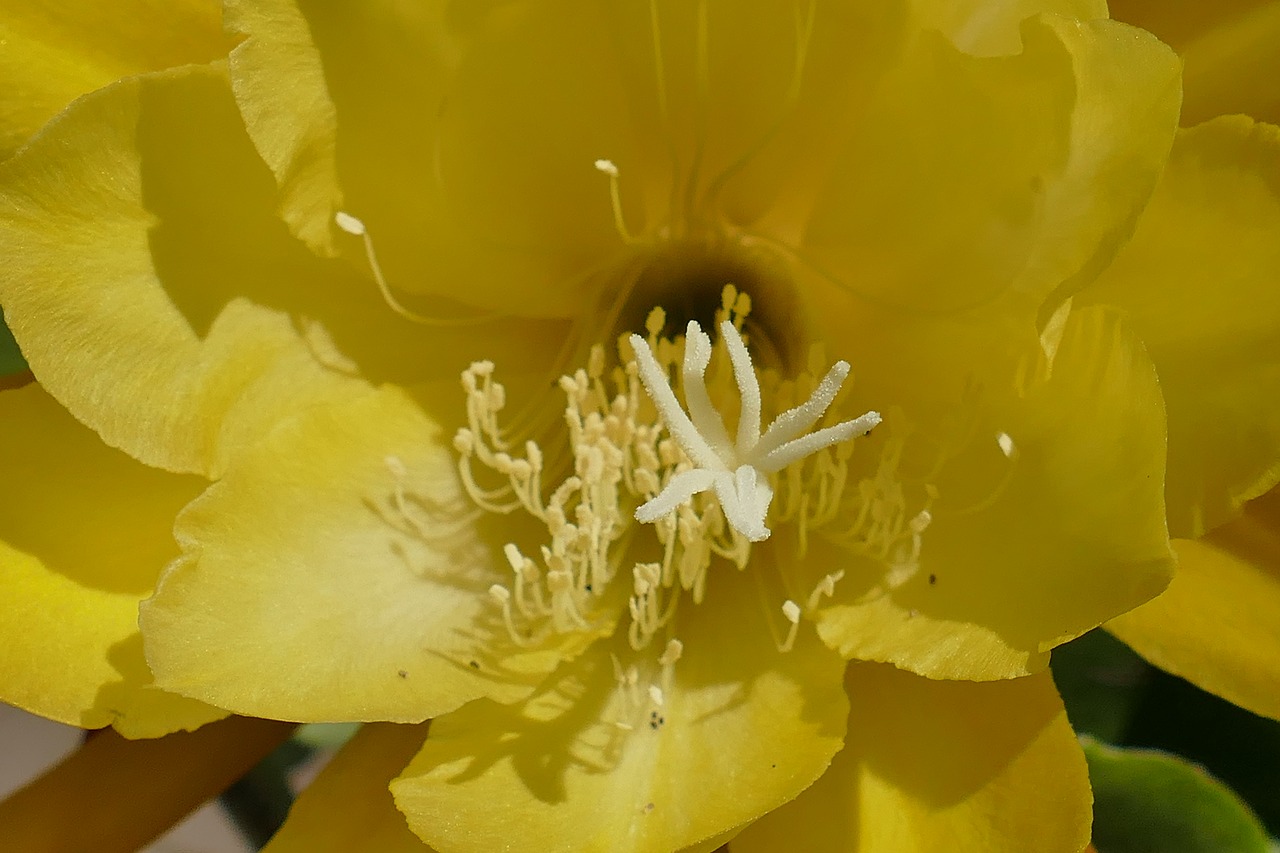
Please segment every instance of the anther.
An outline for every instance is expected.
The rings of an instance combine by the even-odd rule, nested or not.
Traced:
[[[393,476],[399,479],[404,479],[408,473],[407,465],[397,456],[393,455],[384,456],[384,463]]]
[[[489,589],[490,596],[501,606],[504,622],[510,637],[518,645],[525,646],[529,645],[528,639],[519,632],[515,625],[511,605],[511,593],[507,588],[499,584],[493,584]]]
[[[683,652],[683,644],[678,639],[671,639],[668,643],[663,653],[659,659],[659,664],[664,667],[672,666],[679,660]]]

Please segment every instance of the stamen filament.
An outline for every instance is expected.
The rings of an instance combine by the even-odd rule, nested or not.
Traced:
[[[493,312],[480,314],[476,316],[451,319],[427,316],[413,311],[405,306],[395,297],[379,263],[368,229],[363,221],[345,211],[338,211],[334,217],[335,224],[344,232],[361,238],[367,262],[376,285],[383,300],[395,313],[408,320],[417,324],[436,327],[455,327],[487,322],[498,315]]]
[[[594,163],[595,168],[609,177],[611,205],[615,228],[625,244],[633,244],[638,242],[626,226],[621,203],[619,181],[619,171],[616,165],[609,159],[597,159]]]

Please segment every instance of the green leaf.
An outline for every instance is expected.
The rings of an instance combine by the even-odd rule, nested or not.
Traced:
[[[1280,722],[1253,714],[1182,679],[1154,669],[1150,674],[1141,700],[1122,739],[1098,738],[1104,741],[1130,747],[1157,749],[1182,756],[1204,767],[1248,803],[1273,837],[1280,834]]]
[[[12,335],[4,322],[3,311],[0,309],[0,377],[22,372],[29,369]]]
[[[1095,796],[1093,842],[1098,853],[1269,853],[1269,839],[1258,819],[1232,791],[1194,764],[1167,753],[1152,750],[1118,749],[1082,736]]]

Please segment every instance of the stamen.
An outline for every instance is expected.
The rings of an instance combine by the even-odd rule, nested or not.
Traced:
[[[512,614],[510,591],[499,584],[494,584],[489,589],[489,594],[501,607],[505,624],[509,634],[513,641],[520,645],[525,646],[529,645],[528,640],[517,631]]]
[[[802,552],[811,528],[885,566],[886,584],[897,584],[917,571],[923,534],[931,522],[932,489],[923,507],[909,505],[897,473],[902,440],[892,435],[881,446],[876,474],[852,483],[849,472],[854,440],[881,422],[877,411],[831,425],[830,411],[851,369],[839,361],[822,375],[821,352],[812,350],[809,370],[793,382],[757,372],[742,331],[750,297],[726,285],[715,317],[719,334],[715,345],[697,322],[688,322],[682,338],[664,336],[666,313],[655,307],[645,322],[646,337],[631,335],[618,340],[619,365],[609,369],[603,347],[592,347],[584,368],[563,377],[565,447],[545,454],[538,444],[510,434],[498,421],[507,396],[490,362],[475,362],[462,374],[467,424],[455,436],[460,480],[475,504],[492,512],[521,511],[545,524],[546,540],[526,547],[507,542],[502,552],[511,574],[488,590],[514,643],[529,648],[574,635],[586,644],[614,628],[619,598],[626,597],[626,638],[639,666],[614,660],[617,685],[610,718],[619,739],[646,726],[657,732],[685,646],[675,638],[680,607],[700,604],[713,586],[707,579],[717,557],[747,569],[753,544],[772,535],[767,523],[794,523]],[[834,595],[843,570],[784,584],[785,637],[773,632],[781,652],[795,647],[801,619]],[[738,422],[732,431],[715,402],[736,389],[741,401]],[[419,500],[396,492],[386,502],[406,518]],[[643,544],[632,520],[651,525],[652,541]],[[388,458],[387,465],[397,482],[405,475],[403,462]],[[766,406],[769,414],[785,409],[762,431]],[[1003,452],[1011,455],[1012,439],[997,439]],[[613,177],[617,168],[604,160],[597,166]],[[778,598],[768,593],[765,607],[772,612]],[[674,386],[683,388],[683,406]]]
[[[1013,478],[1017,470],[1015,465],[1009,464],[1005,468],[998,482],[985,497],[970,505],[962,508],[951,509],[948,514],[953,517],[972,515],[985,510],[991,506],[1003,495]],[[1009,433],[1000,430],[995,437],[998,448],[1010,463],[1017,463],[1020,453],[1015,441]]]
[[[842,580],[845,574],[843,569],[836,572],[826,575],[815,587],[811,593],[806,606],[807,611],[814,611],[824,598],[834,597],[835,584]]]
[[[334,217],[335,224],[344,232],[361,238],[370,270],[384,302],[395,312],[402,317],[417,324],[435,327],[449,327],[466,326],[487,322],[498,316],[497,312],[484,312],[471,317],[445,318],[428,316],[415,312],[403,305],[391,292],[391,287],[384,275],[373,246],[372,239],[364,222],[356,217],[344,211],[337,211]]]
[[[626,225],[620,197],[619,176],[619,171],[616,165],[609,159],[596,159],[594,163],[595,168],[609,177],[611,204],[615,228],[625,244],[632,245],[638,241],[631,233]]]
[[[787,636],[779,647],[779,651],[783,653],[789,652],[793,647],[797,636],[801,613],[799,606],[793,601],[789,599],[782,604],[782,612],[789,624]]]

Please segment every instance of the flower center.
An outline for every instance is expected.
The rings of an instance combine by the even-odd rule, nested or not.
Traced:
[[[532,549],[508,542],[503,549],[512,577],[489,588],[513,641],[523,646],[542,645],[559,635],[608,636],[624,612],[628,643],[635,652],[665,642],[658,662],[666,671],[684,650],[674,624],[682,600],[703,601],[710,569],[717,558],[745,570],[754,546],[771,536],[770,525],[795,525],[803,549],[808,530],[830,526],[835,537],[910,565],[917,561],[920,535],[930,520],[927,509],[909,519],[891,466],[859,484],[851,506],[845,487],[854,441],[881,421],[876,412],[836,423],[830,411],[850,366],[839,361],[819,379],[807,372],[792,382],[754,366],[741,330],[751,304],[747,296],[728,285],[716,314],[717,344],[692,320],[683,336],[665,337],[666,313],[658,307],[649,314],[646,337],[626,335],[617,342],[618,364],[607,370],[604,345],[593,346],[586,366],[558,381],[565,398],[566,456],[528,440],[517,454],[498,424],[507,397],[491,362],[473,363],[462,375],[469,424],[454,436],[462,482],[477,506],[494,513],[524,512],[545,524],[547,539]],[[803,612],[812,611],[833,591],[843,572],[823,576],[807,594],[779,601],[786,633],[778,648],[790,650]],[[724,423],[736,402],[738,428],[732,437]],[[670,382],[673,377],[685,400],[682,407]],[[769,428],[760,429],[764,416],[773,416]]]

